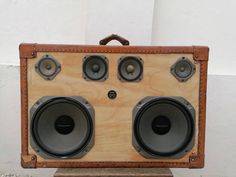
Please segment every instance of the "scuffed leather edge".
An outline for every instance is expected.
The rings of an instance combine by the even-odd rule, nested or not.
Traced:
[[[36,168],[37,159],[36,155],[29,154],[27,155],[23,155],[22,153],[21,158],[21,166],[24,168]]]
[[[193,46],[193,57],[195,61],[208,61],[209,55],[209,47],[203,46]]]
[[[19,48],[20,48],[20,57],[29,59],[37,56],[37,52],[57,52],[78,53],[123,53],[152,54],[160,54],[158,53],[167,54],[171,54],[169,53],[177,54],[181,53],[192,54],[193,52],[193,47],[191,46],[138,46],[109,46],[87,45],[74,45],[42,44],[22,43]]]
[[[199,94],[199,113],[198,130],[199,128],[198,137],[198,154],[193,154],[190,158],[189,160],[190,164],[189,168],[202,168],[204,167],[205,155],[205,140],[206,120],[206,105],[207,85],[207,74],[208,66],[209,48],[207,47],[194,47],[194,54],[195,60],[199,61],[200,63],[200,75]]]
[[[36,47],[37,44],[31,44],[23,43],[19,45],[20,57],[20,59],[28,59],[35,58],[37,56]]]
[[[27,155],[28,153],[28,100],[27,83],[27,59],[21,59],[20,62],[20,76],[21,94],[21,142],[22,140],[21,147],[22,153],[23,155]]]

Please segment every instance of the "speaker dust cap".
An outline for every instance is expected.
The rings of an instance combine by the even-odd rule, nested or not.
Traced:
[[[119,80],[129,82],[138,81],[142,80],[143,76],[143,59],[142,61],[141,57],[135,56],[124,56],[119,59],[118,66],[118,76]]]
[[[178,59],[171,67],[171,72],[174,77],[178,80],[182,82],[184,82],[191,78],[195,72],[196,69],[194,64],[186,57],[182,57]]]
[[[86,100],[81,97],[76,96],[72,97],[54,97],[46,96],[38,100],[32,107],[30,113],[30,132],[31,130],[30,142],[33,149],[41,156],[48,159],[55,158],[80,158],[86,154],[90,150],[94,144],[94,109]]]
[[[83,60],[83,75],[84,79],[88,80],[99,81],[103,81],[107,79],[108,75],[108,61],[106,57],[102,55],[86,55]]]
[[[61,66],[59,62],[52,56],[49,55],[45,55],[36,63],[35,68],[36,72],[44,79],[47,80],[51,80],[55,78],[57,74],[61,71]]]
[[[195,111],[192,105],[182,97],[145,97],[134,107],[133,112],[133,131],[132,140],[134,148],[143,156],[146,158],[154,158],[158,159],[167,158],[172,159],[179,158],[183,156],[192,149],[194,144],[195,118]]]

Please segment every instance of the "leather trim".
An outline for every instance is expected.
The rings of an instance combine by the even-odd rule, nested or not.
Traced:
[[[204,165],[204,147],[205,141],[206,111],[206,100],[207,78],[207,68],[208,54],[209,50],[208,47],[200,47],[202,46],[194,47],[154,47],[140,46],[136,47],[132,46],[89,46],[67,45],[56,45],[34,44],[20,44],[20,56],[21,60],[20,62],[21,84],[21,120],[22,128],[21,132],[22,144],[22,166],[26,168],[32,168],[36,167],[47,168],[74,167],[86,168],[91,167],[91,168],[100,167],[118,167],[131,168],[129,167],[145,168],[143,167],[150,168],[158,167],[167,168],[202,168]],[[56,52],[101,53],[119,53],[158,54],[169,54],[180,53],[193,54],[196,61],[200,62],[200,66],[199,111],[199,119],[198,150],[198,154],[194,154],[189,157],[189,162],[73,162],[69,160],[65,161],[51,161],[37,162],[37,158],[29,160],[36,155],[29,155],[28,146],[28,99],[27,76],[27,60],[36,56],[37,52]]]
[[[28,44],[24,43],[20,45],[20,54],[21,58],[26,58],[28,59],[36,57],[37,52],[59,52],[80,53],[127,53],[148,54],[171,54],[171,53],[175,54],[184,53],[189,54],[193,54],[193,47],[191,46],[187,46],[183,47],[175,46],[168,47],[162,46],[111,46],[79,45],[62,45],[42,44]],[[34,54],[34,56],[32,56],[32,51]]]
[[[28,153],[28,97],[27,80],[27,58],[26,60],[25,58],[20,60],[20,72],[21,96],[21,136],[22,146],[21,144],[22,151],[22,155],[27,155]]]
[[[170,162],[166,163],[168,162],[114,162],[110,161],[104,162],[75,162],[69,161],[59,162],[61,161],[54,162],[47,161],[43,162],[37,162],[36,167],[39,168],[83,168],[158,168],[184,168],[189,167],[189,163]]]
[[[208,58],[207,59],[203,60],[200,60],[200,76],[199,101],[199,119],[198,124],[199,129],[198,140],[198,154],[195,158],[194,156],[194,160],[190,158],[190,162],[191,162],[190,168],[200,168],[204,167],[204,162],[205,144],[205,137],[206,119],[206,103],[207,85],[207,72],[208,62]],[[208,56],[208,54],[204,56]]]

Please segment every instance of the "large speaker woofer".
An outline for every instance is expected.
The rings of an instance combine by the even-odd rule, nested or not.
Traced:
[[[196,69],[194,64],[187,58],[185,57],[183,57],[179,59],[171,66],[171,72],[174,77],[180,81],[185,82],[183,81],[187,81],[190,77],[191,78],[193,74],[194,74]]]
[[[122,81],[140,81],[142,79],[143,73],[143,61],[140,57],[132,56],[123,56],[125,57],[121,57],[118,64],[118,78]]]
[[[161,158],[165,157],[170,158],[177,158],[181,157],[185,154],[190,150],[191,150],[194,144],[194,136],[195,114],[194,108],[187,101],[181,97],[146,97],[137,104],[134,109],[133,114],[133,145],[138,152],[142,155],[147,158]]]
[[[106,80],[108,76],[108,61],[106,57],[105,56],[97,55],[88,55],[84,57],[83,66],[83,75],[84,79],[89,80]]]
[[[36,73],[37,71],[39,75],[46,80],[51,80],[56,77],[57,74],[61,71],[61,67],[60,63],[57,62],[53,57],[49,55],[46,55],[42,57],[38,62],[39,63],[36,63],[35,67]]]
[[[30,141],[33,148],[38,153],[42,156],[46,158],[79,158],[86,154],[93,145],[94,143],[94,111],[91,105],[85,100],[81,97],[43,97],[35,103],[31,109],[30,115],[31,117],[31,137]]]

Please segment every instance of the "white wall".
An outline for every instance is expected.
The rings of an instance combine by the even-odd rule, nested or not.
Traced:
[[[234,0],[221,1],[213,0],[173,0],[169,1],[161,0],[155,0],[155,7],[153,25],[153,32],[152,45],[208,45],[210,48],[209,74],[234,75],[236,74],[236,47],[235,43],[236,39],[236,24],[234,20],[236,16],[236,1]]]
[[[142,1],[144,0],[103,0],[101,6],[101,0],[90,0],[88,4],[88,10],[87,8],[88,13],[86,33],[86,44],[98,44],[98,41],[103,38],[112,33],[121,35],[126,38],[131,41],[131,45],[151,45],[152,27],[152,21],[154,5],[154,0]]]
[[[44,176],[51,176],[56,169],[47,169],[25,170],[20,167],[20,98],[18,44],[22,42],[53,43],[76,44],[97,44],[100,39],[112,33],[120,34],[129,39],[132,45],[210,45],[210,51],[207,114],[206,159],[206,164],[204,169],[195,170],[183,169],[172,169],[176,177],[234,177],[236,173],[234,165],[236,163],[235,159],[236,133],[235,129],[236,123],[236,114],[234,110],[236,103],[234,99],[236,87],[236,61],[235,44],[236,38],[234,18],[236,15],[236,1],[232,0],[224,1],[202,0],[198,1],[192,0],[174,0],[170,1],[152,0],[145,1],[139,0],[56,0],[0,0],[0,98],[0,120],[1,124],[0,133],[0,177],[2,173],[16,173],[21,175]]]
[[[1,52],[0,64],[19,65],[18,47],[21,42],[34,43],[51,43],[74,44],[98,44],[101,39],[113,33],[116,33],[124,36],[131,40],[131,44],[141,45],[150,45],[151,41],[153,8],[154,0],[150,0],[146,2],[139,0],[117,0],[113,1],[109,0],[102,0],[102,4],[100,0],[54,0],[50,1],[46,0],[0,0],[0,20],[1,24],[0,33],[0,54]]]

